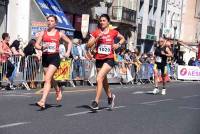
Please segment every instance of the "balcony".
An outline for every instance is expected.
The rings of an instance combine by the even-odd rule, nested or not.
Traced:
[[[155,27],[151,26],[147,26],[147,33],[150,34],[154,35],[155,33]]]
[[[113,6],[112,9],[112,17],[111,15],[112,21],[119,22],[127,24],[135,25],[136,21],[136,11],[131,9],[129,9],[125,7],[117,6]]]

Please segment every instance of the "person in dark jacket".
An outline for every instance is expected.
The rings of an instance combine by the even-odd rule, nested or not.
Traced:
[[[194,66],[195,60],[195,58],[193,57],[191,58],[190,59],[188,63],[188,66]]]

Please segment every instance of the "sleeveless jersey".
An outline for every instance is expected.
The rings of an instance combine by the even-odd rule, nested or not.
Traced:
[[[161,64],[162,64],[166,65],[167,63],[167,56],[165,55],[163,55],[162,56],[161,51],[164,51],[166,54],[166,47],[165,46],[163,47],[157,47],[155,51],[156,60],[155,58],[156,62],[156,63]]]
[[[59,49],[60,37],[59,31],[56,31],[55,35],[51,36],[50,37],[47,33],[47,31],[45,31],[43,37],[43,41],[42,39],[43,43],[43,54],[50,54],[59,53]]]
[[[110,59],[114,59],[114,49],[113,51],[114,38],[117,37],[118,33],[118,31],[111,29],[108,30],[110,31],[106,34],[103,34],[97,42],[96,47],[96,52],[97,52],[95,56],[95,59],[102,60],[112,58]],[[91,35],[92,36],[95,38],[99,37],[98,36],[101,32],[101,30],[100,29],[96,29]]]

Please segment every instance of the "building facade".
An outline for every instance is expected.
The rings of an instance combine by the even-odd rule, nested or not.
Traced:
[[[182,30],[180,38],[182,41],[187,42],[193,43],[198,42],[200,41],[200,0],[185,0],[184,3],[183,9],[182,26]]]
[[[184,42],[184,45],[180,46],[180,51],[179,53],[183,55],[183,59],[186,63],[187,64],[190,58],[195,57],[196,57],[197,53],[198,47],[197,48],[199,41],[200,43],[200,0],[184,0],[183,7],[182,22],[180,38],[181,41]]]
[[[138,4],[138,12],[137,16],[138,30],[137,29],[138,35],[137,44],[138,50],[139,48],[142,53],[144,52],[147,53],[153,51],[154,42],[158,40],[161,34],[162,29],[163,21],[165,17],[164,10],[165,12],[165,0],[140,0]]]
[[[7,31],[7,28],[6,30],[7,26],[7,8],[9,1],[7,0],[0,0],[0,35],[2,35],[2,33]]]
[[[26,45],[31,38],[35,38],[37,33],[47,28],[46,21],[46,16],[53,14],[57,16],[58,20],[57,29],[61,30],[67,34],[69,36],[73,36],[73,30],[74,30],[70,23],[65,16],[63,11],[62,10],[62,9],[56,0],[47,0],[49,1],[43,0],[12,0],[14,1],[9,1],[9,3],[7,7],[7,25],[3,27],[6,28],[6,32],[10,33],[11,40],[10,43],[16,39],[21,41],[21,44]]]
[[[136,28],[137,30],[136,20],[137,12],[137,8],[138,0],[114,0],[113,4],[111,8],[111,13],[110,13],[112,24],[125,36],[126,40],[126,48],[132,51],[133,50],[136,48],[137,33]]]
[[[162,20],[163,26],[163,34],[167,37],[171,39],[180,39],[180,37],[182,26],[182,20],[183,4],[184,0],[166,0],[165,7],[165,19]]]
[[[84,14],[89,14],[90,16],[89,32],[93,31],[97,26],[98,21],[97,23],[98,18],[101,14],[105,13],[109,14],[109,15],[111,19],[111,23],[113,27],[118,29],[125,37],[127,41],[126,44],[127,49],[133,50],[136,45],[136,40],[137,36],[136,31],[136,20],[137,0],[87,0],[82,1],[76,0],[69,0],[67,1],[59,0],[60,4],[61,4],[63,9],[68,17],[71,18],[72,23],[76,30],[75,35],[75,37],[82,38],[81,35],[80,28],[81,22],[81,15]]]

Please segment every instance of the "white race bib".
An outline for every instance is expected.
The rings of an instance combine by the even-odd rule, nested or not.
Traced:
[[[98,47],[98,54],[104,54],[109,55],[111,52],[111,45],[104,44],[100,44]]]
[[[44,47],[43,52],[47,52],[52,53],[56,52],[56,43],[54,42],[47,42],[43,43],[43,49]]]
[[[162,58],[160,56],[156,56],[156,61],[157,63],[161,63],[162,62]]]

